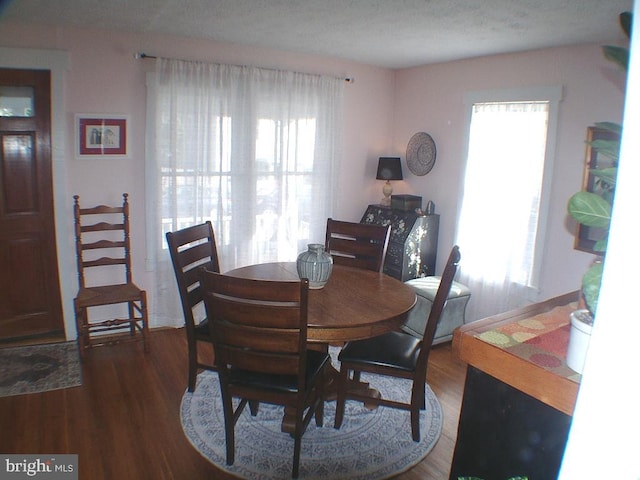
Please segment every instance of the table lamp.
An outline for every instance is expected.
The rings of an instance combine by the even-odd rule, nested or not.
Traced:
[[[380,157],[379,160],[376,179],[381,180],[387,180],[383,187],[383,194],[384,196],[381,200],[381,205],[390,206],[391,200],[390,198],[393,191],[390,180],[403,180],[401,163],[401,159],[397,157]]]

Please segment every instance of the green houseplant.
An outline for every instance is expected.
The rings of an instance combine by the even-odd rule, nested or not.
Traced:
[[[594,126],[617,134],[617,140],[595,140],[590,143],[591,148],[597,152],[610,158],[613,166],[591,171],[594,176],[599,187],[597,193],[582,191],[578,192],[571,197],[568,203],[568,213],[576,222],[587,227],[603,228],[608,232],[611,220],[612,204],[614,196],[620,147],[621,125],[613,122],[599,122]],[[603,259],[606,252],[607,236],[596,243],[594,250],[601,255],[600,259],[595,261],[582,277],[582,294],[587,308],[593,317],[597,309],[603,270]],[[605,57],[627,71],[628,67],[629,53],[628,48],[615,46],[604,46],[603,50]],[[632,13],[628,12],[624,12],[619,15],[620,26],[629,40],[631,36]]]

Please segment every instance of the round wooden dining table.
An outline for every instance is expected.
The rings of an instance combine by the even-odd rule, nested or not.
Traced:
[[[308,330],[307,335],[309,343],[329,344],[333,343],[340,344],[347,341],[368,338],[398,329],[406,320],[408,313],[415,304],[417,298],[414,290],[400,281],[383,273],[339,265],[334,265],[329,280],[323,288],[309,290],[308,314]],[[295,262],[277,262],[247,266],[228,271],[225,275],[263,280],[299,280]]]
[[[368,338],[398,329],[406,320],[408,313],[418,301],[414,290],[400,281],[383,273],[339,265],[333,265],[332,274],[323,288],[309,290],[307,339],[310,347],[327,351],[330,344],[339,345],[348,341]],[[292,281],[299,280],[295,262],[276,262],[247,266],[225,272],[225,275],[262,280]],[[326,381],[324,393],[325,400],[335,400],[339,373],[332,365],[325,375]],[[381,394],[365,382],[350,380],[347,390],[357,390],[362,394],[378,398]],[[281,431],[292,433],[295,427],[295,416],[288,406],[285,410]],[[366,408],[376,408],[371,406],[365,403]]]

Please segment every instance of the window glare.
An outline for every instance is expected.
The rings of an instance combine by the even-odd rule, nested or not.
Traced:
[[[481,276],[486,283],[502,283],[508,280],[523,285],[530,285],[532,278],[548,128],[549,102],[492,102],[474,104],[472,109],[467,166],[465,174],[464,191],[457,243],[464,247],[464,269],[469,276]]]

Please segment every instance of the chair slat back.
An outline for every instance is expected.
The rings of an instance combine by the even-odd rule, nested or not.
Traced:
[[[386,226],[340,221],[329,218],[327,222],[325,245],[325,250],[332,255],[335,264],[339,264],[376,271],[382,271],[390,236],[391,229],[390,224]]]
[[[218,368],[238,368],[262,373],[300,375],[304,372],[306,354],[308,291],[308,281],[274,281],[247,279],[228,276],[201,269],[200,278],[216,360]]]
[[[418,362],[418,369],[422,368],[426,371],[428,357],[434,338],[437,326],[447,302],[447,300],[461,258],[459,246],[453,246],[449,256],[443,273],[441,277],[439,286],[434,299],[425,327],[420,354]]]
[[[185,321],[189,327],[195,326],[194,310],[203,300],[202,291],[200,286],[199,269],[204,267],[211,271],[220,272],[219,263],[215,238],[211,222],[207,222],[172,232],[167,232],[166,237],[179,291]]]
[[[129,214],[128,194],[124,192],[122,206],[114,207],[102,205],[89,208],[80,208],[79,195],[74,195],[74,223],[77,266],[79,287],[84,289],[86,285],[86,269],[108,266],[124,266],[124,277],[125,283],[132,283]],[[106,283],[114,283],[112,280]]]

